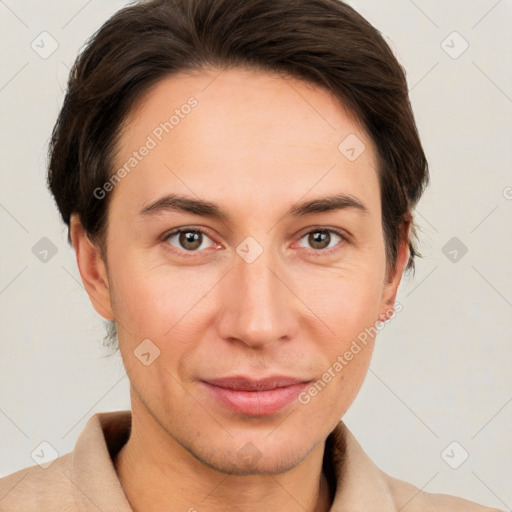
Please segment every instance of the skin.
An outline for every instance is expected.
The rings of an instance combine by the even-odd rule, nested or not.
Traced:
[[[327,91],[308,83],[261,71],[234,69],[221,71],[210,69],[192,74],[171,76],[159,82],[140,99],[120,139],[116,162],[119,167],[175,109],[194,96],[199,104],[113,190],[109,210],[105,261],[84,232],[76,215],[72,218],[71,233],[80,272],[93,306],[101,316],[116,322],[122,358],[131,383],[132,435],[113,462],[131,505],[135,511],[264,511],[322,511],[330,509],[329,490],[322,472],[323,443],[353,401],[366,375],[374,343],[373,338],[307,405],[295,400],[282,411],[266,416],[239,415],[221,405],[205,391],[201,379],[237,375],[259,378],[277,374],[318,381],[361,332],[392,315],[397,289],[409,255],[407,243],[401,244],[395,268],[387,269],[382,224],[376,154],[369,137],[349,112]],[[228,221],[169,210],[148,217],[138,214],[143,208],[169,192],[218,203],[232,218]],[[358,199],[367,209],[347,208],[295,217],[286,213],[293,204],[342,192]],[[186,251],[178,236],[164,238],[174,228],[202,229],[206,233],[199,248]],[[367,149],[352,163],[337,148],[349,134],[355,134]],[[133,353],[146,338],[159,348],[160,356],[146,367]],[[235,249],[250,235],[264,251],[250,264]],[[251,442],[259,455],[250,467],[242,465],[236,452]],[[330,240],[316,244],[312,234],[320,228],[338,230],[348,236],[346,241],[332,231]]]

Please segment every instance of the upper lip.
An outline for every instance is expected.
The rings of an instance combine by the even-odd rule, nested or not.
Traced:
[[[308,382],[308,380],[293,377],[283,376],[273,376],[261,379],[254,379],[241,376],[234,376],[232,377],[228,377],[204,380],[204,382],[214,386],[228,389],[246,391],[263,391],[300,384]]]

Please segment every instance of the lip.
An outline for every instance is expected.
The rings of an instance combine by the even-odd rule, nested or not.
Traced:
[[[265,416],[275,414],[282,410],[292,403],[298,395],[309,385],[310,381],[284,376],[274,376],[261,379],[251,379],[240,376],[234,376],[225,378],[204,380],[200,381],[213,398],[223,406],[238,414],[254,416]]]

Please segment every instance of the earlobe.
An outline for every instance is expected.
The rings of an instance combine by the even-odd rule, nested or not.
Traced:
[[[78,215],[72,214],[70,222],[70,234],[71,242],[75,251],[78,268],[85,288],[88,294],[92,304],[97,313],[107,320],[114,321],[114,315],[112,310],[109,284],[106,265],[101,256],[99,247],[89,239],[83,228]]]

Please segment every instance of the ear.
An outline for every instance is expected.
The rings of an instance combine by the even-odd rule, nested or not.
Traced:
[[[384,322],[392,316],[395,309],[396,296],[402,277],[410,257],[409,240],[412,223],[412,217],[404,222],[402,229],[402,235],[394,269],[393,267],[386,276],[386,280],[384,284],[380,312],[378,320]]]
[[[89,239],[83,228],[78,215],[72,214],[70,222],[70,234],[71,242],[75,251],[78,268],[85,288],[88,294],[92,304],[97,313],[107,320],[114,321],[114,316],[111,304],[110,289],[105,261],[102,259],[99,247]]]

